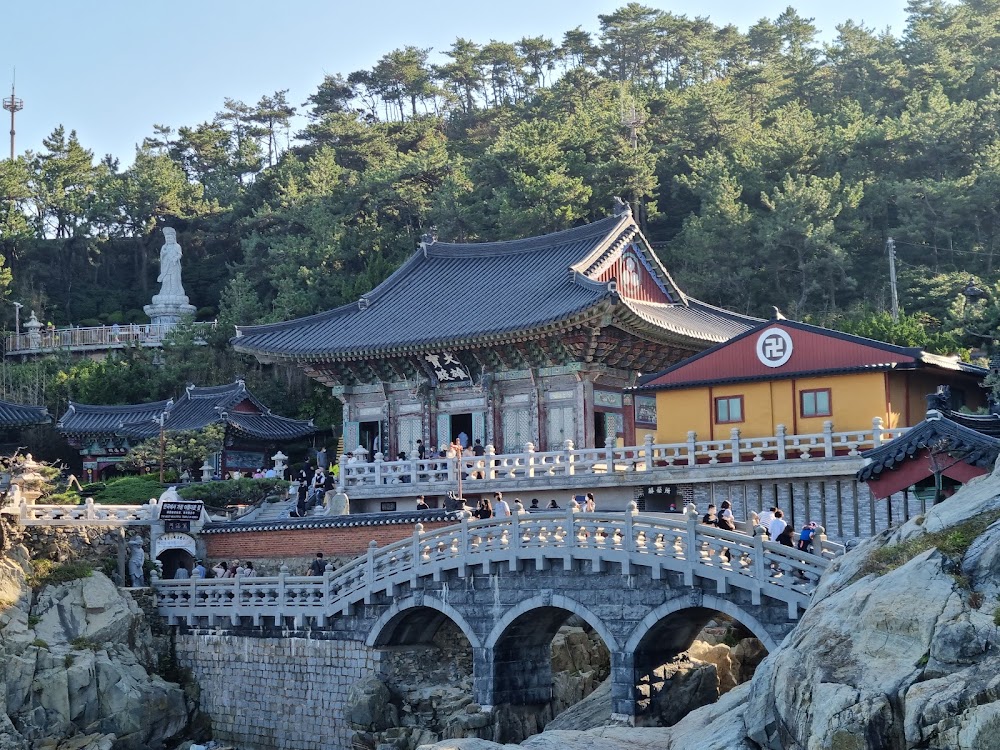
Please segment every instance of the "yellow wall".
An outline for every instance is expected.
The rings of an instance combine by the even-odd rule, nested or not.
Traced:
[[[662,391],[657,392],[657,442],[684,442],[690,429],[696,431],[699,440],[728,438],[733,427],[739,428],[743,437],[773,436],[778,424],[784,424],[788,434],[821,433],[824,421],[831,420],[835,431],[870,430],[873,417],[879,416],[886,421],[886,380],[883,372],[871,372],[828,376],[745,383]],[[799,395],[803,390],[831,389],[832,416],[807,418],[799,417]],[[714,398],[743,395],[744,419],[743,423],[714,425]],[[898,410],[893,396],[893,411],[897,413],[904,408],[900,389]]]

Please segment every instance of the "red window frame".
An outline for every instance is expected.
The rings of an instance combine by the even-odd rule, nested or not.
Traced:
[[[809,389],[800,391],[799,396],[799,412],[801,418],[827,417],[832,416],[832,393],[830,388],[823,388],[819,389]],[[826,393],[827,399],[827,409],[824,413],[818,410],[811,414],[807,414],[805,408],[805,398],[806,394],[817,394],[819,393]]]
[[[744,397],[741,395],[732,396],[716,397],[714,400],[714,424],[734,424],[743,423],[745,419]],[[740,419],[733,419],[721,420],[720,417],[719,405],[721,401],[739,401]],[[727,410],[731,413],[731,409],[727,406]]]

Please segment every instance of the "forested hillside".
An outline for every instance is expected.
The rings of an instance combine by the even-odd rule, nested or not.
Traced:
[[[153,398],[193,374],[220,380],[258,369],[224,350],[231,324],[270,321],[316,312],[356,298],[388,275],[430,230],[443,240],[491,240],[552,231],[606,216],[616,194],[630,201],[658,252],[686,292],[742,312],[766,316],[775,304],[787,315],[944,351],[984,347],[1000,318],[1000,4],[994,0],[911,0],[905,32],[896,37],[846,21],[822,44],[814,24],[791,9],[746,31],[633,3],[597,19],[594,33],[570,28],[561,39],[457,40],[445,51],[414,45],[386,52],[372,69],[330,75],[305,103],[292,103],[281,90],[250,104],[221,97],[222,109],[208,122],[153,125],[130,166],[97,157],[73,134],[71,112],[39,151],[0,165],[0,248],[10,272],[0,280],[9,295],[58,325],[146,320],[140,311],[155,289],[158,225],[176,226],[185,252],[184,283],[202,318],[225,323],[206,351],[171,359],[138,387]],[[89,384],[95,376],[55,364],[61,396],[125,399],[139,394]],[[910,316],[894,327],[884,313],[889,303],[886,239],[896,239],[901,305]],[[293,388],[296,403],[311,390],[282,373],[273,388]],[[972,274],[988,296],[972,303],[961,293]],[[5,375],[5,382],[49,379],[37,372]],[[308,116],[303,129],[291,126],[297,112]]]

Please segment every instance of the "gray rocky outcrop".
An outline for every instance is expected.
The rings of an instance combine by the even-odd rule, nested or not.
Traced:
[[[59,584],[49,585],[32,594],[27,583],[30,566],[26,549],[16,545],[0,557],[0,661],[5,665],[0,679],[0,750],[135,750],[159,747],[186,727],[191,710],[180,687],[156,675],[151,636],[142,612],[131,597],[122,593],[101,573]]]
[[[652,729],[604,727],[582,731],[553,731],[529,738],[520,747],[542,750],[554,748],[691,750],[864,750],[868,748],[899,750],[1000,750],[1000,657],[997,616],[1000,593],[1000,519],[1000,479],[997,474],[971,483],[952,498],[896,529],[871,539],[831,565],[797,628],[758,666],[759,652],[753,643],[737,646],[728,656],[744,674],[756,670],[752,680],[729,691],[717,702],[694,711],[670,728]],[[432,745],[433,750],[487,750],[510,746],[454,740]]]

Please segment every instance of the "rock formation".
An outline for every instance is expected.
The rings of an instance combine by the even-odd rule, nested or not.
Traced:
[[[996,471],[900,527],[869,540],[831,565],[797,628],[757,668],[752,681],[728,691],[718,702],[692,712],[673,727],[645,729],[606,727],[580,732],[548,731],[524,741],[521,748],[552,748],[697,750],[851,750],[1000,749],[1000,654],[997,647],[1000,604],[1000,475]],[[430,745],[434,750],[487,750],[506,746],[461,739]],[[741,647],[740,657],[751,670],[756,663],[749,647]]]
[[[150,634],[142,611],[131,597],[124,595],[101,573],[31,590],[28,579],[33,571],[26,548],[18,544],[0,555],[0,661],[4,666],[0,687],[4,710],[0,712],[0,750],[135,750],[164,747],[164,742],[185,729],[191,710],[180,687],[157,676]]]

